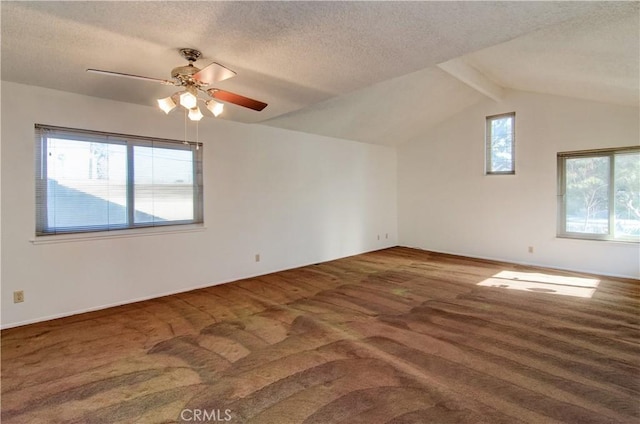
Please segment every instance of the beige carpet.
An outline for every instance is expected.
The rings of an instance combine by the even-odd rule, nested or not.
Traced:
[[[404,248],[394,248],[108,310],[2,331],[2,423],[174,423],[178,422],[399,424],[404,423],[640,423],[640,363],[638,305],[639,281],[583,275],[430,253]]]

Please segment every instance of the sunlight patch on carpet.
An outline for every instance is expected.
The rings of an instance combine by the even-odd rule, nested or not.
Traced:
[[[481,286],[501,288],[533,292],[588,298],[592,298],[601,280],[579,277],[573,277],[543,273],[532,273],[509,271],[502,271],[477,284]]]

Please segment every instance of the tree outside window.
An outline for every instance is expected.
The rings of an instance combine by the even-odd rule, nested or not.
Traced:
[[[613,240],[636,241],[640,240],[640,148],[625,148],[591,152],[576,152],[559,154],[560,196],[561,224],[559,230],[560,236]]]
[[[515,112],[491,116],[486,118],[486,157],[485,172],[487,175],[494,174],[515,174]]]

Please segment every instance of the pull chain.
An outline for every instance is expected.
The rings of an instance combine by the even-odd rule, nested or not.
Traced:
[[[188,144],[187,139],[187,112],[185,108],[184,113],[184,144]]]

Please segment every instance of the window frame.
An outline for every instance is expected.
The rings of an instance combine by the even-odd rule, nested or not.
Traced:
[[[35,202],[36,211],[35,234],[36,238],[44,238],[59,235],[66,235],[94,233],[100,235],[121,231],[200,224],[204,224],[203,197],[203,144],[198,142],[174,140],[143,136],[123,134],[39,124],[35,124],[35,157],[36,161],[35,178],[36,197]],[[126,207],[126,224],[83,225],[67,227],[48,227],[48,173],[47,164],[48,142],[49,138],[87,142],[102,143],[108,145],[124,145],[126,149]],[[192,152],[193,176],[193,219],[164,221],[142,222],[136,223],[134,219],[135,211],[135,191],[134,150],[135,146],[148,147],[155,147]]]
[[[640,243],[639,238],[620,236],[616,237],[615,232],[615,154],[633,153],[640,153],[640,146],[626,146],[628,147],[596,149],[578,151],[558,152],[557,155],[557,237],[562,238],[602,241],[629,242]],[[591,158],[596,157],[609,157],[608,188],[608,230],[606,234],[583,233],[568,231],[566,229],[567,195],[566,197],[566,159]]]
[[[486,116],[485,121],[485,175],[515,175],[516,171],[516,111],[503,113],[501,114]],[[512,117],[511,146],[511,162],[512,166],[510,170],[504,171],[491,171],[492,165],[492,138],[491,123],[495,120],[506,118],[507,117]]]

